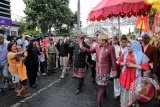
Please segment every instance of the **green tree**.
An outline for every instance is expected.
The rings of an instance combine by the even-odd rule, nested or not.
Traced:
[[[20,25],[19,28],[19,34],[22,35],[22,34],[27,35],[38,35],[40,32],[40,30],[36,28],[34,28],[32,27],[31,29],[31,24],[32,26],[31,21],[28,21],[24,18],[20,20],[19,25]]]
[[[19,29],[18,30],[20,35],[22,35],[24,31],[25,32],[27,30],[28,24],[25,19],[24,17],[23,19],[21,19],[19,23],[20,23]]]
[[[49,29],[49,33],[51,33],[51,29],[53,26],[57,33],[60,33],[65,31],[67,32],[73,28],[73,20],[75,15],[71,11],[69,7],[69,0],[24,0],[25,5],[26,3],[26,7],[25,11],[24,11],[27,16],[27,20],[29,23],[28,29],[32,29],[36,27],[39,27],[43,33],[46,33]],[[62,24],[63,25],[67,25],[66,28],[63,28]]]
[[[34,35],[35,36],[40,34],[40,31],[35,29],[33,30],[26,30],[24,33],[23,31],[23,35]]]

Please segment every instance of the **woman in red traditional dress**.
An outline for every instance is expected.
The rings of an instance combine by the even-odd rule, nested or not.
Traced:
[[[128,50],[119,58],[118,63],[121,67],[122,65],[122,70],[120,76],[121,93],[121,97],[120,99],[121,103],[121,107],[128,107],[129,99],[129,91],[131,87],[131,84],[138,78],[142,76],[141,73],[142,75],[142,70],[145,71],[149,70],[149,66],[148,62],[149,60],[147,56],[142,52],[142,50],[141,46],[139,42],[134,40],[129,40],[127,46]]]

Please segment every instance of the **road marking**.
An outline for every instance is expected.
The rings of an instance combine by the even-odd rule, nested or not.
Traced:
[[[47,87],[42,88],[38,91],[32,94],[31,96],[27,97],[26,98],[11,106],[12,107],[18,107],[23,103],[24,103],[30,99],[36,96],[40,93],[46,90],[52,86],[62,80],[60,79],[59,79],[55,81],[46,86]]]

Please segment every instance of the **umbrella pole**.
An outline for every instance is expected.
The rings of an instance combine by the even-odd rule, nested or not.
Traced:
[[[120,27],[120,17],[119,15],[118,20],[119,32],[118,36],[120,37],[120,30],[121,32]]]
[[[112,38],[111,42],[113,45],[113,39],[114,35],[113,26],[114,28],[113,23],[113,16],[111,19],[112,28],[111,26],[112,30]]]
[[[111,20],[112,26],[112,37],[114,37],[113,25],[113,20]]]
[[[142,20],[140,31],[140,37],[142,33],[142,31],[143,22]]]

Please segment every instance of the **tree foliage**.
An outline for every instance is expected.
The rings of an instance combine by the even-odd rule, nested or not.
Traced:
[[[19,25],[20,25],[19,30],[19,34],[22,35],[22,34],[25,35],[38,35],[38,34],[42,32],[40,30],[36,28],[32,28],[31,30],[30,26],[31,28],[31,22],[26,21],[26,19],[24,18],[20,20]]]
[[[40,34],[40,31],[38,30],[33,29],[35,30],[25,30],[27,31],[23,32],[23,35],[35,35],[33,36],[38,35]]]
[[[56,33],[61,33],[62,31],[69,32],[73,27],[73,26],[75,19],[74,20],[75,14],[70,10],[69,5],[69,0],[24,0],[24,2],[26,5],[25,11],[24,11],[27,16],[27,20],[29,23],[28,29],[32,29],[36,27],[38,27],[40,28],[42,32],[46,33],[49,29],[49,34],[51,28],[54,27],[54,29],[58,32]],[[67,25],[66,26],[64,29],[63,25]]]
[[[24,33],[27,29],[29,24],[27,23],[25,19],[21,19],[19,23],[20,23],[20,25],[19,30],[18,30],[20,35]]]

